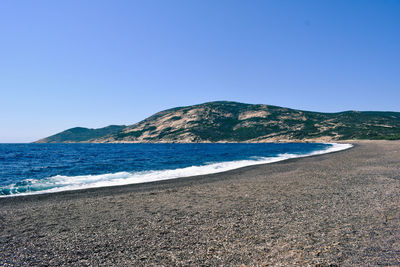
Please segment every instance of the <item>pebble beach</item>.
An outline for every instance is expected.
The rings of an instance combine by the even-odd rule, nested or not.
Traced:
[[[355,146],[345,151],[242,168],[222,173],[141,184],[71,191],[49,194],[0,198],[0,266],[251,266],[393,266],[400,265],[400,141],[348,141]]]

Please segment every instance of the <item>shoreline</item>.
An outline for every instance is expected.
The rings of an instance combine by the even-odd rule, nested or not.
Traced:
[[[330,154],[343,152],[347,150],[355,148],[357,144],[352,142],[352,147],[340,150],[318,154],[308,155],[285,159],[277,161],[265,163],[260,163],[236,168],[220,172],[197,175],[187,176],[141,183],[132,183],[128,184],[86,188],[53,192],[39,193],[36,194],[0,196],[0,205],[3,200],[17,198],[24,198],[28,201],[36,197],[41,199],[54,196],[58,194],[63,195],[75,195],[108,192],[108,191],[123,192],[132,192],[130,191],[139,192],[156,189],[159,187],[172,187],[185,185],[193,183],[202,182],[207,183],[207,180],[212,181],[219,178],[220,175],[227,176],[231,174],[235,175],[235,171],[240,171],[257,166],[265,166],[282,163],[283,162],[295,161],[304,158],[308,158],[317,157]],[[125,186],[127,190],[124,190]]]
[[[202,166],[190,166],[171,170],[149,171],[147,173],[153,176],[152,180],[146,181],[138,181],[141,177],[136,173],[123,172],[117,173],[108,173],[94,176],[115,175],[119,174],[124,175],[129,174],[130,176],[121,181],[117,182],[109,179],[108,184],[104,185],[88,184],[84,186],[78,186],[80,185],[60,187],[41,191],[36,191],[25,193],[21,193],[6,195],[0,195],[0,198],[19,197],[32,195],[51,194],[68,191],[85,190],[85,189],[120,186],[125,186],[135,184],[151,183],[159,181],[179,179],[201,176],[218,173],[224,173],[233,170],[251,166],[275,163],[276,162],[284,161],[295,158],[299,158],[322,155],[332,153],[339,152],[344,150],[351,149],[354,145],[350,143],[320,143],[332,146],[323,150],[318,150],[308,153],[299,155],[295,154],[279,154],[273,157],[265,157],[255,160],[248,159],[213,163]],[[195,168],[197,170],[191,170],[187,175],[183,174],[184,170],[187,170]],[[171,172],[168,177],[162,175],[165,171]],[[161,177],[157,177],[157,174],[161,175]]]
[[[166,266],[209,265],[260,266],[264,264],[276,266],[299,265],[400,265],[400,210],[399,141],[367,141],[354,143],[355,147],[340,152],[286,160],[270,164],[250,166],[221,173],[141,184],[60,192],[56,194],[43,194],[0,199],[0,263],[36,265],[44,264],[52,266],[67,265],[162,265]]]

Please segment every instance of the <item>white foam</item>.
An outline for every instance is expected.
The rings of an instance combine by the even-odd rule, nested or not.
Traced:
[[[346,144],[328,143],[332,146],[324,150],[320,150],[305,154],[281,154],[275,157],[261,157],[248,160],[243,160],[217,163],[213,163],[203,166],[194,166],[183,168],[170,170],[150,171],[136,172],[132,173],[128,172],[123,172],[95,175],[69,176],[63,176],[59,175],[39,180],[29,179],[30,187],[41,191],[34,191],[0,196],[3,197],[39,194],[82,189],[115,186],[131,184],[145,183],[178,178],[202,175],[223,172],[247,166],[271,163],[285,160],[293,158],[297,158],[324,154],[344,150],[352,147],[354,145]],[[10,186],[9,189],[16,188],[15,184]]]

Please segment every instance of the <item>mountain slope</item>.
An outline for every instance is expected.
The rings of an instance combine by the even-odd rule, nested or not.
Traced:
[[[260,142],[283,141],[325,141],[345,139],[400,139],[400,112],[363,112],[351,111],[336,113],[322,113],[297,110],[267,105],[255,105],[232,102],[220,101],[185,107],[175,108],[159,112],[140,122],[123,128],[118,131],[84,140],[91,142]],[[59,142],[63,142],[60,137]]]
[[[52,143],[75,142],[86,142],[92,139],[100,138],[112,134],[117,133],[127,127],[125,126],[112,125],[103,128],[95,129],[91,129],[80,127],[75,127],[49,137],[38,140],[36,143]]]

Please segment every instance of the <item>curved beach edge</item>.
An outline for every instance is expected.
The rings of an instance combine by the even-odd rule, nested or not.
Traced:
[[[37,195],[44,195],[61,193],[65,192],[82,191],[87,190],[89,191],[104,188],[120,187],[136,185],[139,186],[145,184],[153,184],[162,183],[167,181],[174,182],[177,180],[200,177],[204,178],[205,176],[224,173],[244,168],[260,165],[268,164],[307,157],[311,157],[343,151],[353,147],[355,145],[347,142],[345,143],[320,143],[330,145],[332,145],[326,149],[318,150],[305,154],[280,154],[275,157],[265,157],[254,160],[244,160],[215,163],[203,166],[193,166],[179,169],[159,171],[149,171],[139,176],[135,173],[132,174],[127,172],[104,174],[95,176],[100,176],[125,177],[125,179],[114,180],[94,184],[90,184],[75,186],[70,186],[55,188],[47,190],[14,194],[0,196],[0,199],[14,197],[23,197]],[[86,176],[75,176],[80,179]],[[88,175],[89,178],[93,177],[92,175]]]

